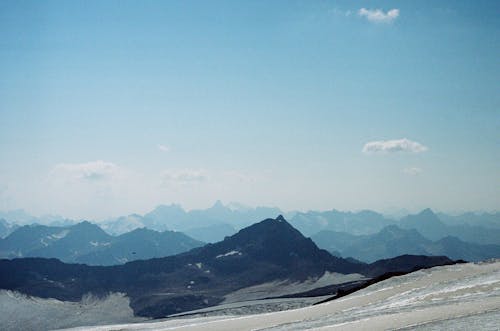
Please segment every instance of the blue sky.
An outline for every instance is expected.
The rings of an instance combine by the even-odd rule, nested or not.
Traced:
[[[500,203],[500,96],[499,90],[500,64],[500,5],[494,1],[359,1],[167,1],[1,1],[0,14],[0,210],[23,208],[35,214],[54,213],[76,218],[99,218],[145,211],[158,204],[176,202],[188,208],[208,207],[217,199],[253,205],[273,205],[288,210],[329,209],[354,210],[367,208],[383,211],[405,208],[412,210],[428,207],[446,211],[475,210],[498,210]]]

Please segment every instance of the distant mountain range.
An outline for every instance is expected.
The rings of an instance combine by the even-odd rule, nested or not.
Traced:
[[[405,254],[425,255],[436,256],[446,256],[452,259],[461,259],[469,261],[479,261],[487,259],[500,257],[500,245],[482,245],[465,242],[457,238],[449,236],[440,239],[436,241],[432,241],[423,236],[416,229],[402,229],[395,225],[391,225],[384,228],[378,233],[370,235],[353,235],[348,233],[325,230],[318,233],[312,236],[313,241],[321,248],[325,249],[336,255],[344,257],[352,257],[361,261],[368,262],[389,258]]]
[[[0,238],[4,238],[14,231],[16,229],[19,227],[17,224],[12,224],[8,222],[4,219],[0,219]]]
[[[6,239],[0,242],[0,257],[14,257],[25,256],[58,258],[66,262],[80,262],[95,265],[111,265],[139,259],[172,255],[200,245],[204,242],[214,243],[234,234],[243,227],[281,212],[278,208],[259,207],[252,208],[234,204],[225,205],[218,201],[212,207],[202,210],[186,211],[178,205],[162,205],[144,215],[133,214],[99,223],[104,232],[99,229],[87,229],[94,234],[76,248],[77,240],[56,240],[74,221],[55,216],[45,216],[42,221],[50,221],[51,229],[37,228],[23,228],[19,234],[24,233],[19,240],[5,238],[18,227],[15,223],[0,219],[0,236]],[[426,209],[417,214],[405,216],[399,220],[391,219],[373,211],[345,212],[334,210],[318,212],[314,211],[289,213],[290,223],[304,235],[313,238],[320,247],[327,249],[333,254],[369,261],[405,254],[445,255],[457,259],[476,261],[492,257],[499,257],[498,250],[500,243],[500,213],[468,213],[452,216]],[[131,238],[139,233],[144,237],[140,246],[137,239],[134,245],[129,245],[125,239],[117,237],[142,228],[160,232],[169,230],[161,236],[157,233],[144,231],[125,236]],[[22,220],[34,219],[21,210],[3,213]],[[391,228],[396,235],[392,237],[387,234]],[[397,232],[393,226],[399,227]]]
[[[461,240],[468,242],[480,244],[493,244],[500,245],[500,228],[492,227],[488,228],[483,225],[487,222],[480,222],[483,226],[477,225],[472,225],[465,223],[454,225],[449,225],[441,221],[439,217],[430,209],[426,209],[419,213],[414,215],[409,215],[401,219],[399,223],[400,227],[407,229],[415,229],[425,237],[432,240],[438,240],[450,236],[456,237]],[[488,216],[488,223],[492,223],[491,217]],[[500,214],[498,214],[498,222],[500,222]]]
[[[290,223],[306,236],[311,236],[321,231],[326,230],[349,233],[357,235],[364,235],[376,233],[388,225],[395,224],[396,221],[385,217],[381,214],[368,210],[357,212],[343,212],[335,210],[318,212],[316,211],[310,211],[306,213],[299,212],[291,218]]]
[[[225,205],[218,200],[211,208],[187,211],[177,204],[161,205],[145,215],[133,214],[98,222],[99,226],[109,234],[116,236],[143,227],[158,231],[170,230],[183,232],[198,240],[206,242],[216,242],[244,227],[266,218],[282,213],[290,222],[294,226],[306,236],[311,236],[321,231],[325,230],[348,233],[356,235],[368,235],[377,233],[389,225],[397,225],[402,228],[409,229],[416,229],[429,239],[438,240],[447,236],[453,236],[467,242],[482,244],[500,244],[500,213],[474,213],[470,212],[455,216],[442,213],[435,213],[427,209],[415,215],[408,215],[398,219],[391,218],[370,210],[365,210],[357,212],[345,212],[336,210],[299,212],[284,213],[276,207],[246,207],[240,204],[232,203]],[[79,222],[52,215],[36,218],[21,210],[6,212],[0,212],[0,219],[4,218],[9,225],[22,225],[35,223],[56,226],[69,226]],[[0,224],[0,237],[7,235]]]
[[[278,208],[266,207],[259,207],[253,208],[237,205],[225,206],[218,200],[213,206],[207,209],[186,211],[179,205],[175,204],[158,206],[152,211],[142,216],[135,214],[107,221],[102,224],[103,229],[109,233],[115,235],[123,234],[136,228],[145,227],[153,230],[160,231],[171,230],[184,232],[196,239],[207,242],[216,242],[224,239],[224,237],[236,233],[237,230],[254,223],[259,220],[282,213]]]
[[[76,263],[85,263],[91,265],[108,265],[121,264],[133,260],[167,256],[187,251],[204,244],[181,233],[170,231],[159,232],[145,229],[136,229],[128,233],[118,236],[112,236],[103,231],[99,226],[88,222],[82,222],[75,225],[64,227],[60,227],[37,225],[30,225],[19,227],[4,239],[0,239],[0,257],[4,258],[27,257],[38,257],[57,258],[65,262]]]
[[[274,219],[267,219],[243,229],[234,235],[214,244],[209,244],[175,256],[130,262],[123,265],[104,267],[94,267],[78,264],[66,264],[54,259],[30,258],[7,260],[0,260],[0,288],[18,291],[32,296],[57,298],[61,300],[78,301],[86,294],[104,295],[111,292],[126,293],[131,300],[130,305],[136,315],[152,317],[162,317],[172,314],[216,305],[223,301],[227,294],[257,285],[274,284],[271,289],[279,282],[287,282],[291,284],[322,277],[329,273],[353,274],[358,273],[370,278],[389,273],[408,272],[422,268],[454,263],[446,257],[432,257],[405,255],[389,260],[378,261],[372,264],[365,264],[336,257],[317,247],[311,239],[305,237],[282,217]]]
[[[438,218],[443,222],[448,225],[463,225],[478,226],[488,228],[493,228],[500,229],[500,213],[479,213],[467,212],[462,214],[454,216],[449,215],[444,213],[437,213]]]

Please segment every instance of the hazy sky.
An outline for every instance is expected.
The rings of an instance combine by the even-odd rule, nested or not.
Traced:
[[[35,214],[56,213],[75,218],[97,218],[146,211],[161,203],[177,202],[188,208],[208,207],[217,199],[253,205],[272,205],[288,210],[369,208],[382,211],[394,208],[418,209],[428,207],[443,211],[500,209],[500,1],[303,1],[0,1],[0,210],[23,208]]]

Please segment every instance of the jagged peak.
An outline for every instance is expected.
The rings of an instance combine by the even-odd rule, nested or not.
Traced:
[[[282,221],[286,222],[286,220],[283,216],[283,215],[280,214],[280,216],[279,214],[275,220],[279,222],[284,222]]]
[[[226,208],[222,202],[221,200],[217,200],[211,208],[212,209],[224,209]]]
[[[75,226],[84,226],[88,227],[90,226],[92,227],[97,226],[97,225],[85,220],[83,221],[82,221],[74,225]]]
[[[427,208],[423,210],[418,214],[420,215],[431,216],[429,215],[435,216],[435,214],[432,210],[431,208]]]

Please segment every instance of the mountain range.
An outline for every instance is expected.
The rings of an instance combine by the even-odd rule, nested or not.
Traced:
[[[243,229],[220,242],[193,249],[187,252],[168,257],[133,261],[122,265],[110,266],[89,266],[81,264],[65,264],[55,259],[31,258],[0,260],[0,288],[19,292],[43,298],[49,297],[67,301],[79,301],[83,295],[90,293],[100,296],[113,292],[125,293],[130,299],[130,305],[136,315],[152,317],[162,317],[172,314],[216,305],[223,301],[227,295],[243,289],[265,284],[272,284],[271,289],[281,282],[292,284],[318,279],[330,273],[335,279],[344,274],[360,274],[367,278],[376,277],[386,273],[408,272],[422,268],[454,263],[446,257],[432,257],[407,255],[370,264],[361,263],[336,257],[317,247],[311,239],[305,237],[282,217],[274,219],[267,219]]]
[[[358,212],[342,212],[334,209],[330,211],[310,211],[306,213],[298,212],[291,218],[290,223],[305,235],[311,236],[321,231],[326,230],[349,233],[357,235],[364,235],[376,233],[386,226],[397,223],[396,221],[385,217],[381,214],[372,211],[366,210]]]
[[[496,227],[485,227],[483,221],[483,226],[476,225],[472,225],[468,223],[459,223],[455,225],[449,225],[440,220],[440,218],[430,209],[426,209],[415,215],[409,215],[403,218],[399,222],[399,226],[405,229],[415,229],[421,234],[427,238],[433,240],[438,240],[450,236],[455,237],[463,241],[480,244],[491,244],[500,245],[500,228]],[[500,215],[498,214],[496,221],[500,222]],[[489,223],[493,223],[490,216],[488,217]]]
[[[19,227],[17,224],[12,224],[8,222],[4,219],[0,219],[0,238],[4,238],[14,231],[16,229]]]
[[[352,257],[361,261],[368,262],[372,262],[377,260],[390,258],[405,254],[427,255],[434,256],[446,256],[452,259],[461,259],[469,261],[480,261],[488,259],[500,257],[500,245],[482,245],[465,242],[455,237],[449,236],[433,241],[423,236],[415,229],[402,229],[395,225],[389,225],[376,234],[368,235],[355,235],[343,232],[324,230],[312,236],[313,241],[321,248],[325,249],[338,256],[347,257]]]
[[[168,231],[161,232],[140,228],[119,236],[110,236],[97,225],[87,222],[81,222],[71,226],[61,227],[38,225],[28,225],[20,227],[5,238],[0,240],[0,257],[6,258],[25,257],[36,257],[57,258],[64,262],[75,263],[85,263],[91,265],[108,265],[119,264],[134,260],[166,256],[184,252],[204,244],[180,232]]]
[[[335,210],[323,211],[294,212],[284,213],[276,207],[246,207],[240,204],[232,203],[225,205],[218,200],[211,208],[186,211],[178,204],[162,205],[143,215],[133,214],[97,222],[102,229],[114,236],[126,233],[138,228],[147,228],[152,230],[161,231],[167,230],[184,232],[195,239],[205,242],[216,242],[261,219],[267,218],[273,215],[284,214],[291,224],[305,235],[310,236],[324,230],[349,233],[356,235],[369,235],[377,233],[389,225],[397,225],[402,228],[409,229],[416,229],[427,238],[433,240],[438,240],[448,236],[454,236],[463,241],[480,244],[500,244],[500,213],[474,213],[470,212],[457,215],[451,215],[443,213],[434,213],[430,208],[414,215],[407,215],[399,219],[392,218],[373,211],[367,210],[356,212],[347,212]],[[35,223],[56,226],[69,226],[78,222],[61,217],[50,215],[36,218],[21,210],[6,212],[0,212],[0,218],[4,218],[10,225],[21,225]],[[0,237],[2,234],[2,227],[0,223]],[[8,234],[4,231],[3,237]]]
[[[376,212],[368,210],[356,212],[346,212],[335,210],[326,211],[292,212],[287,215],[291,224],[306,236],[312,236],[323,230],[349,233],[355,235],[368,235],[375,234],[390,225],[396,225],[405,229],[416,229],[428,239],[437,240],[450,236],[456,237],[462,241],[479,244],[493,244],[500,245],[500,213],[483,214],[467,213],[456,216],[447,215],[442,213],[436,214],[430,209],[426,209],[417,214],[405,216],[399,220],[393,219]],[[181,231],[198,240],[206,242],[217,242],[234,233],[243,227],[251,224],[257,220],[281,213],[280,209],[267,207],[247,208],[239,206],[225,206],[219,200],[211,207],[204,210],[198,210],[186,211],[178,205],[161,205],[143,216],[135,214],[104,222],[101,226],[110,234],[122,234],[135,228],[144,227],[158,231],[169,230]]]
[[[103,229],[109,233],[115,235],[122,234],[136,228],[144,227],[158,231],[172,230],[177,231],[181,231],[201,241],[210,242],[216,242],[222,240],[226,236],[234,234],[237,230],[254,223],[256,220],[268,218],[271,215],[281,214],[283,212],[277,208],[269,207],[260,207],[252,208],[234,204],[226,206],[223,205],[221,201],[217,201],[214,205],[207,209],[186,211],[181,206],[176,204],[166,205],[160,205],[150,212],[142,216],[135,214],[106,221],[102,225]]]
[[[66,262],[85,263],[91,265],[114,265],[134,260],[172,255],[200,246],[205,242],[214,243],[234,234],[243,224],[252,223],[251,217],[272,212],[273,208],[247,208],[240,206],[225,206],[219,201],[207,210],[186,211],[177,205],[161,206],[143,216],[134,214],[107,221],[98,225],[82,222],[69,226],[73,222],[55,216],[51,218],[56,226],[33,225],[21,227],[0,219],[0,231],[10,236],[0,240],[0,257],[8,258],[19,257],[54,257]],[[500,229],[495,227],[499,214],[464,214],[455,218],[435,213],[428,208],[417,214],[405,216],[400,220],[389,219],[373,211],[343,212],[334,210],[322,212],[292,213],[290,223],[306,236],[311,236],[320,247],[337,256],[349,257],[368,262],[405,254],[445,255],[455,259],[475,261],[499,257]],[[176,231],[163,230],[162,234],[150,228],[163,229],[173,227]],[[475,218],[476,223],[464,222],[467,215]],[[243,220],[232,220],[239,215],[245,215]],[[70,228],[72,232],[67,238]],[[23,214],[19,211],[13,214]]]

